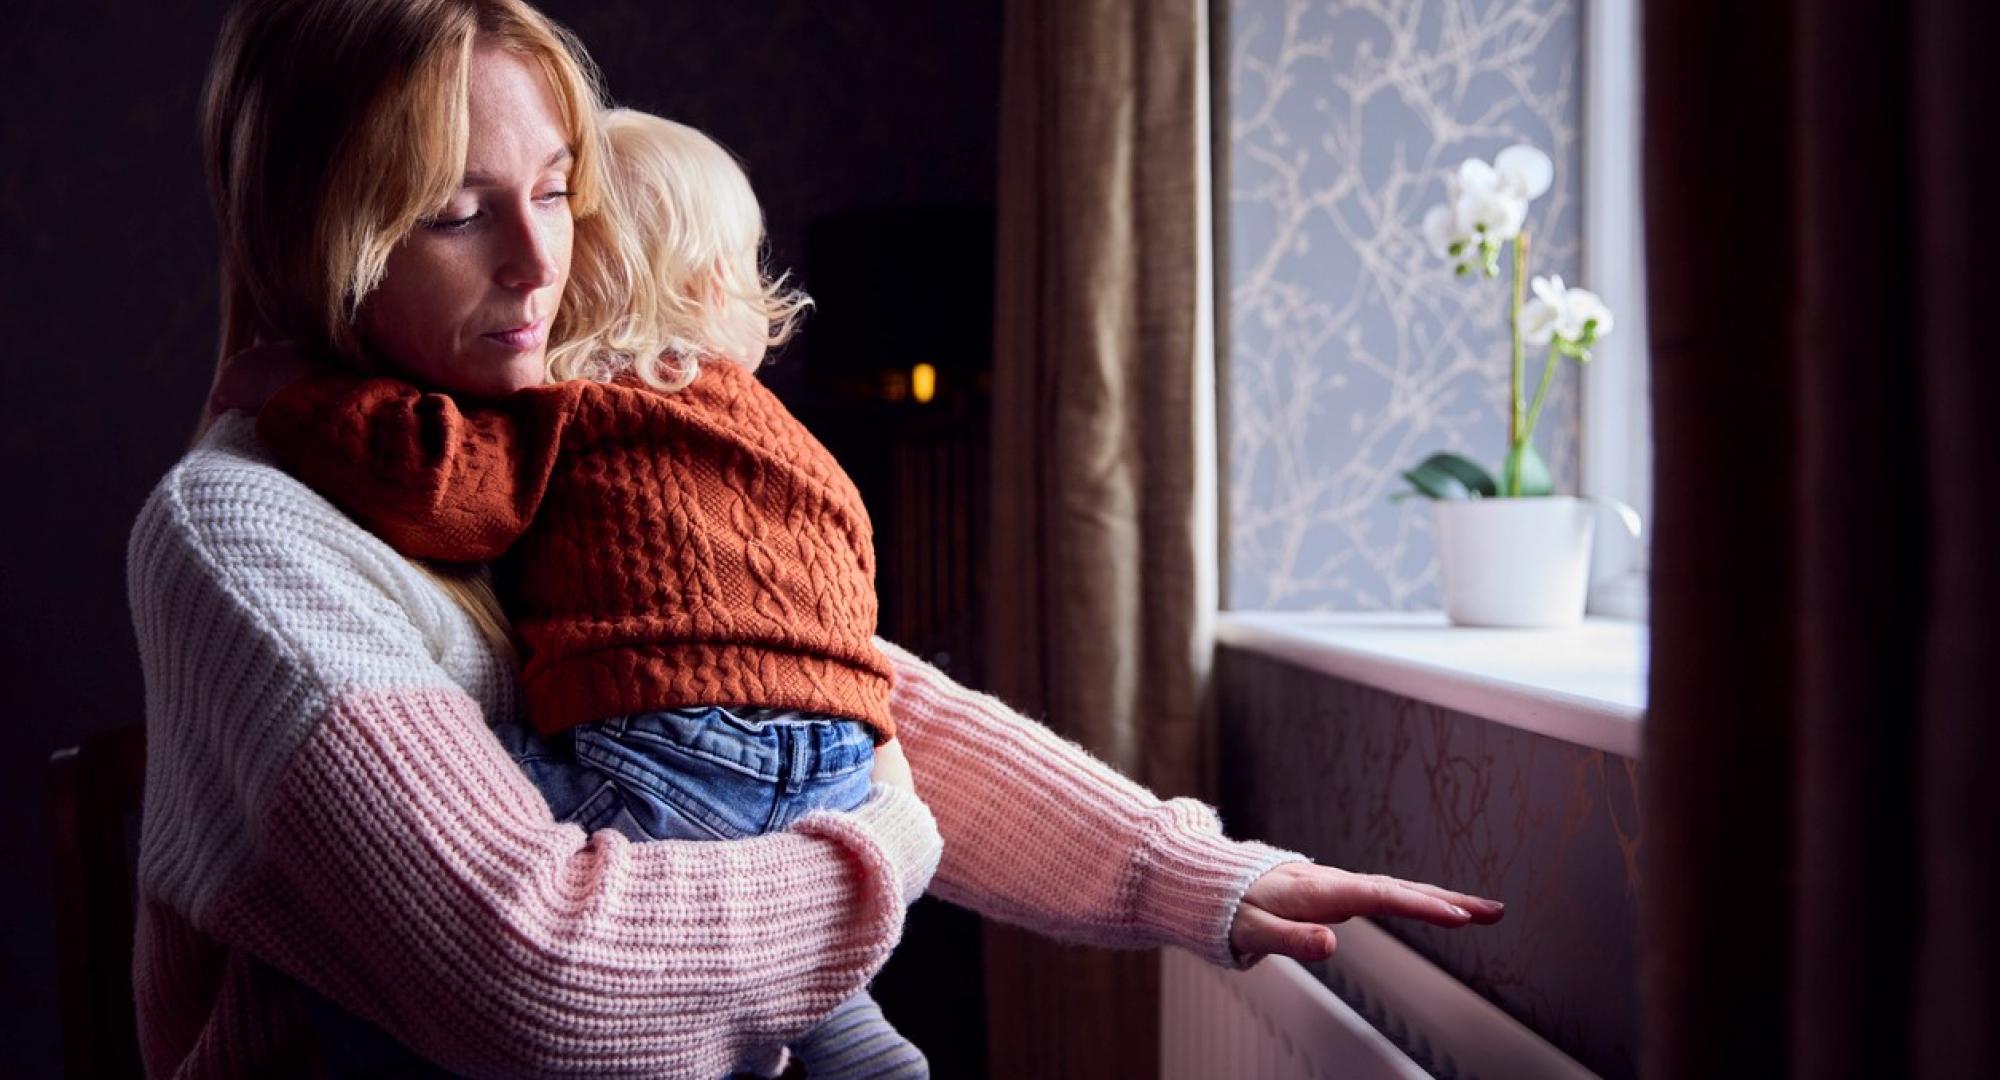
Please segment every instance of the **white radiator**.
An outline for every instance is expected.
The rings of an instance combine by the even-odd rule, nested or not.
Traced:
[[[1246,973],[1225,972],[1176,949],[1163,956],[1161,1061],[1164,1080],[1282,1080],[1314,1078],[1418,1080],[1434,1076],[1452,1080],[1596,1080],[1595,1075],[1455,979],[1364,919],[1336,926],[1340,945],[1328,966],[1329,978],[1359,1011],[1294,961],[1271,956]]]

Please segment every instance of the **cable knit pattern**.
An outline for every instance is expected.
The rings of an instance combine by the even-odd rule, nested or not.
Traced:
[[[836,461],[756,378],[737,364],[706,363],[694,384],[669,394],[639,384],[574,381],[465,404],[397,380],[324,373],[304,378],[276,396],[259,417],[259,432],[285,466],[407,556],[476,563],[502,557],[499,580],[527,659],[522,675],[530,724],[546,735],[607,717],[676,707],[721,704],[795,709],[865,720],[881,742],[893,737],[886,664],[870,643],[877,619],[871,527],[860,496]]]
[[[157,487],[132,534],[129,568],[134,620],[147,681],[148,761],[134,981],[148,1072],[186,1077],[309,1074],[315,1055],[296,985],[306,983],[453,1071],[473,1075],[716,1076],[735,1068],[774,1073],[786,1043],[863,985],[896,945],[905,904],[932,883],[949,899],[1067,940],[1119,945],[1178,944],[1219,963],[1234,963],[1225,936],[1245,887],[1271,865],[1298,856],[1223,839],[1212,811],[1186,800],[1159,801],[1059,738],[883,642],[876,654],[895,679],[892,704],[923,800],[883,786],[854,814],[815,813],[790,832],[727,843],[638,843],[557,823],[484,725],[516,707],[508,673],[466,618],[424,575],[269,461],[244,419],[227,416]]]

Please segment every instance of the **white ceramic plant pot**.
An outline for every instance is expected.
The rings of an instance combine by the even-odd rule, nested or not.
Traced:
[[[1580,622],[1584,614],[1595,517],[1591,503],[1571,496],[1434,501],[1435,519],[1446,613],[1454,623],[1471,626],[1540,628],[1568,626]]]

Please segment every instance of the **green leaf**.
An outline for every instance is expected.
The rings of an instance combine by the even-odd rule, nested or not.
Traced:
[[[1492,497],[1497,494],[1497,484],[1491,474],[1481,465],[1461,455],[1448,452],[1439,452],[1431,455],[1418,465],[1418,469],[1437,469],[1449,474],[1468,490],[1484,497]]]
[[[1420,494],[1435,500],[1461,500],[1469,498],[1470,494],[1462,483],[1447,472],[1418,466],[1401,474]]]
[[[1498,490],[1495,481],[1481,466],[1459,455],[1441,452],[1432,455],[1415,467],[1400,474],[1417,490],[1402,495],[1420,494],[1433,499],[1461,500],[1478,497],[1490,497]]]
[[[1530,442],[1525,441],[1511,448],[1503,467],[1504,489],[1513,497],[1534,497],[1547,496],[1553,492],[1553,481],[1546,464]]]

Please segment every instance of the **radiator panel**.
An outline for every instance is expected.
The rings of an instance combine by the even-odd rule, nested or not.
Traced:
[[[1162,963],[1162,1074],[1169,1080],[1270,1080],[1329,1077],[1357,1080],[1407,1080],[1434,1076],[1450,1080],[1599,1080],[1592,1072],[1367,920],[1353,920],[1336,928],[1340,946],[1326,967],[1326,984],[1294,961],[1272,956],[1247,972],[1225,972],[1178,950],[1169,950]]]

